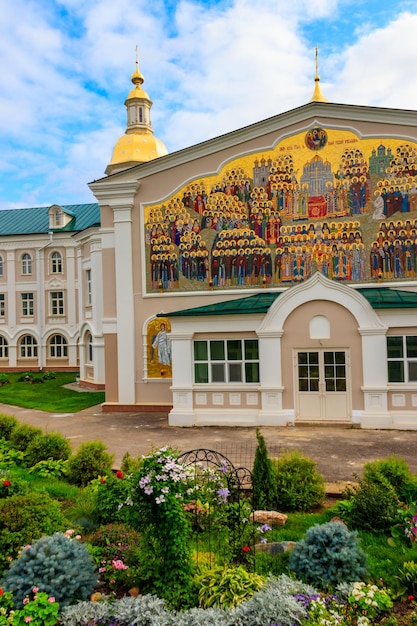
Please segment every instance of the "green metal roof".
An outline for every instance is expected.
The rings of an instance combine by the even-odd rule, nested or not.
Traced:
[[[37,207],[32,208],[0,210],[0,236],[5,236],[29,234],[38,234],[50,232],[48,211],[50,207]],[[61,207],[66,214],[73,215],[71,222],[64,227],[52,229],[55,232],[67,231],[74,232],[78,232],[90,227],[100,225],[100,210],[98,204],[82,204],[78,205],[70,205]]]
[[[266,314],[273,303],[283,292],[263,292],[255,295],[204,306],[181,310],[168,313],[161,313],[157,315],[160,317],[181,317],[227,315],[258,314]],[[387,288],[383,287],[379,288],[374,288],[360,288],[356,290],[365,297],[374,309],[417,308],[417,293],[401,290]]]
[[[281,293],[262,292],[262,293],[246,297],[233,300],[229,300],[222,302],[205,306],[182,310],[164,314],[159,314],[160,317],[175,317],[198,316],[227,315],[253,314],[260,313],[267,313],[270,307],[275,300]]]
[[[409,308],[417,308],[417,293],[409,291],[380,287],[382,288],[361,288],[357,289],[368,301],[374,309],[386,309]]]

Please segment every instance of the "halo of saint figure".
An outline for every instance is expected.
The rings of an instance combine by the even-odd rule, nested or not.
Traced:
[[[145,228],[145,242],[147,246],[150,290],[177,290],[296,284],[305,280],[318,271],[334,281],[359,281],[373,279],[415,277],[417,253],[417,219],[417,145],[401,143],[394,149],[381,144],[374,148],[366,160],[357,139],[355,147],[345,147],[333,172],[331,163],[316,152],[327,146],[327,133],[315,126],[305,135],[305,144],[315,155],[298,172],[291,152],[267,159],[255,159],[250,173],[238,164],[225,172],[209,188],[205,179],[188,184],[181,193],[158,206],[149,208]]]

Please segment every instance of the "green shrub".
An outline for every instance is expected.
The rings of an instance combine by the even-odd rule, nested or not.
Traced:
[[[9,563],[10,557],[15,558],[22,547],[38,539],[45,534],[50,534],[65,527],[65,520],[58,504],[44,492],[31,492],[23,495],[16,495],[0,500],[0,572]]]
[[[275,507],[276,497],[276,486],[274,472],[271,461],[268,456],[265,440],[258,428],[256,434],[258,444],[256,449],[252,473],[253,501],[254,508],[258,510],[270,510]]]
[[[5,573],[2,583],[7,591],[11,591],[16,606],[36,587],[54,597],[61,607],[73,603],[77,600],[85,600],[90,596],[97,581],[97,574],[87,547],[79,541],[61,533],[55,533],[51,536],[43,536],[31,546],[23,549],[19,559],[12,562],[9,570]]]
[[[86,486],[91,481],[106,474],[111,469],[114,457],[113,455],[108,453],[106,446],[102,441],[92,441],[81,444],[76,454],[70,457],[68,463],[68,478],[69,482],[82,486]]]
[[[345,525],[339,522],[330,522],[325,524],[313,526],[308,530],[305,538],[297,543],[290,557],[289,568],[303,581],[324,589],[332,587],[342,582],[351,582],[361,580],[365,572],[366,555],[359,546],[356,533],[349,532]]]
[[[12,475],[8,472],[4,472],[0,471],[0,499],[10,497],[16,495],[21,495],[29,492],[29,482],[17,476]]]
[[[116,474],[111,473],[104,477],[98,482],[95,493],[95,499],[94,520],[100,525],[118,522],[127,522],[130,514],[130,507],[127,503],[132,491],[132,481],[119,470]]]
[[[343,495],[348,501],[347,505],[336,506],[335,510],[351,528],[373,532],[387,532],[396,521],[397,511],[400,504],[397,496],[393,487],[385,482],[375,482],[365,479],[360,479],[357,485],[350,486],[344,491]]]
[[[406,461],[402,458],[395,455],[391,455],[386,458],[366,463],[363,472],[363,478],[371,482],[387,484],[394,488],[396,494],[399,500],[408,504],[417,502],[417,475],[412,473]]]
[[[288,574],[289,570],[288,568],[290,556],[291,553],[288,551],[283,553],[279,553],[274,555],[265,553],[257,553],[255,562],[256,566],[256,573],[266,576],[268,575],[279,576],[282,574]]]
[[[67,439],[60,433],[55,432],[45,433],[40,434],[30,441],[26,450],[26,458],[29,466],[33,466],[42,461],[51,460],[67,460],[70,456],[72,451],[71,446]]]
[[[398,582],[398,588],[396,593],[397,597],[405,598],[409,595],[416,597],[417,595],[417,564],[413,561],[407,561],[403,563],[402,569],[400,569],[395,577]]]
[[[29,468],[29,474],[35,474],[42,477],[55,478],[59,478],[67,474],[67,460],[55,460],[48,458],[49,459],[40,461],[34,465]]]
[[[220,566],[216,566],[198,577],[199,591],[199,604],[201,608],[218,607],[225,607],[230,608],[235,606],[246,600],[262,587],[265,581],[263,577],[257,574],[248,572],[241,566],[231,568],[227,568]]]
[[[273,465],[276,483],[276,501],[273,505],[280,510],[290,512],[301,511],[306,512],[321,504],[324,500],[325,496],[325,483],[323,477],[317,472],[316,463],[296,450],[284,454],[279,458],[273,460]]]
[[[17,419],[12,415],[0,414],[0,439],[10,440],[11,434],[14,428],[16,428],[19,423]]]
[[[25,452],[29,444],[35,437],[40,435],[43,433],[42,429],[28,424],[22,423],[24,424],[20,424],[13,429],[10,436],[10,440],[14,448],[20,451]]]

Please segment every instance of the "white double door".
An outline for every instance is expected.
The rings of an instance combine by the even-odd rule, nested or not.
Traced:
[[[335,420],[346,421],[350,419],[350,371],[349,354],[347,350],[341,349],[331,350],[327,349],[311,350],[296,350],[294,361],[296,418],[300,420]]]

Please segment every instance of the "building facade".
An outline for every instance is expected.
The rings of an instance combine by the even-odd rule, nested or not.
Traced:
[[[52,368],[58,357],[63,368],[79,364],[81,383],[106,388],[105,411],[168,410],[171,425],[292,425],[305,422],[338,422],[365,428],[417,429],[417,112],[336,104],[325,101],[320,92],[318,75],[312,100],[304,106],[172,154],[153,135],[150,116],[151,103],[138,67],[132,77],[133,87],[125,103],[127,110],[127,132],[118,140],[104,178],[89,184],[98,201],[88,225],[77,222],[83,207],[50,207],[43,232],[11,233],[0,250],[7,272],[3,302],[7,312],[3,326],[8,355],[3,357],[4,367],[21,367],[23,362]],[[37,272],[27,274],[28,254]]]

